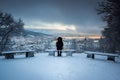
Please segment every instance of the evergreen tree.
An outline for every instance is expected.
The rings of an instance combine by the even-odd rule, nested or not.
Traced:
[[[103,31],[102,32],[102,33],[106,40],[106,44],[104,45],[107,45],[107,52],[114,53],[117,51],[115,50],[120,50],[120,0],[105,0],[101,2],[99,2],[99,6],[97,10],[98,11],[98,15],[99,13],[102,17],[103,21],[107,22],[107,24]]]

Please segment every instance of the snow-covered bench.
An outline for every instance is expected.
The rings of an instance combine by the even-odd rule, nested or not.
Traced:
[[[115,61],[115,57],[119,57],[119,55],[115,54],[107,53],[95,52],[90,51],[86,51],[83,53],[87,54],[87,58],[91,58],[94,59],[96,54],[97,55],[107,56],[107,60],[110,60]]]
[[[62,52],[66,53],[66,56],[72,56],[72,54],[76,51],[73,49],[65,49],[67,50],[62,50]],[[50,56],[55,56],[55,52],[57,52],[57,50],[55,49],[47,49],[44,51],[48,52]]]
[[[28,57],[34,57],[34,50],[22,50],[20,51],[4,51],[3,50],[2,55],[4,55],[6,59],[13,59],[15,54],[20,53],[21,53],[26,55],[26,59]]]

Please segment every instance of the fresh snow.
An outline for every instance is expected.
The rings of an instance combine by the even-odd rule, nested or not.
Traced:
[[[120,80],[120,57],[116,58],[116,62],[106,60],[106,56],[102,56],[98,55],[94,58],[96,59],[86,58],[86,54],[75,53],[72,57],[68,56],[65,56],[64,52],[62,57],[52,56],[48,56],[48,53],[37,53],[39,54],[35,54],[35,57],[29,58],[25,58],[25,55],[17,55],[16,54],[15,59],[6,59],[2,56],[0,56],[0,80]]]

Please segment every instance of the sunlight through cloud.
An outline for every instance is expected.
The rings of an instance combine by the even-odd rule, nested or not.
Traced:
[[[35,21],[37,22],[33,22],[29,25],[25,25],[25,28],[28,29],[40,29],[53,30],[64,30],[62,31],[69,30],[76,31],[76,26],[74,25],[70,25],[58,23],[49,23],[43,22],[39,22]]]

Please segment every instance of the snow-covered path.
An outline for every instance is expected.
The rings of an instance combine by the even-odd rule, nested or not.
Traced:
[[[60,57],[56,57],[50,56],[49,57],[47,53],[43,53],[39,54],[35,54],[35,57],[31,58],[24,58],[24,56],[19,55],[14,57],[17,57],[14,59],[4,59],[4,57],[0,57],[0,80],[120,80],[120,60],[118,59],[117,58],[117,62],[110,61],[106,60],[106,57],[97,56],[97,57],[95,60],[86,58],[86,55],[84,54],[75,54],[71,57],[65,57],[67,56]]]

